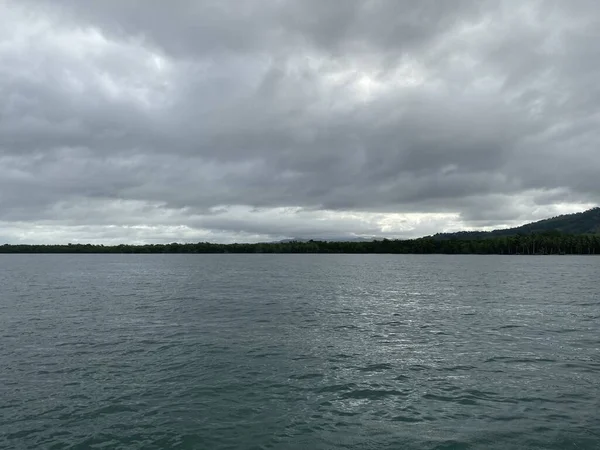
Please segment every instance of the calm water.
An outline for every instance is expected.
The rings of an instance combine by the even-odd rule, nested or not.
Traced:
[[[415,255],[0,255],[0,448],[257,449],[600,449],[600,257],[419,256]]]

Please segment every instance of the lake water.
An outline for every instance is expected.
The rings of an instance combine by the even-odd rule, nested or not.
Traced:
[[[417,255],[0,255],[0,448],[73,449],[589,449],[600,449],[600,257],[421,256]]]

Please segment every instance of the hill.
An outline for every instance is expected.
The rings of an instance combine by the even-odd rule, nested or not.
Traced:
[[[289,243],[298,242],[302,243],[317,242],[370,242],[374,240],[378,240],[377,238],[351,237],[344,236],[342,237],[331,237],[323,238],[325,237],[305,238],[295,238],[285,239],[277,241],[270,243]]]
[[[512,228],[494,230],[489,232],[483,231],[467,231],[452,233],[439,233],[433,236],[436,239],[463,239],[468,240],[520,235],[526,235],[548,233],[559,233],[580,235],[585,234],[596,234],[600,233],[600,207],[596,207],[586,211],[572,214],[562,215]]]

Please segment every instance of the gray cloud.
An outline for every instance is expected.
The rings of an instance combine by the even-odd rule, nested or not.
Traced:
[[[509,225],[555,213],[574,211],[599,202],[600,179],[597,175],[599,132],[600,69],[598,40],[600,16],[593,1],[532,2],[292,1],[261,2],[183,1],[171,6],[159,1],[111,1],[97,2],[22,0],[1,3],[0,14],[7,19],[0,36],[0,218],[6,231],[0,234],[24,240],[30,228],[43,227],[58,240],[69,234],[90,237],[81,227],[91,227],[107,239],[170,240],[209,237],[216,240],[323,235],[385,235],[411,236],[460,227]]]

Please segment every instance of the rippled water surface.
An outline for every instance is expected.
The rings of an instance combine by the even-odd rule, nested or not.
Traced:
[[[419,256],[415,255],[0,255],[0,448],[253,449],[600,449],[600,257]]]

